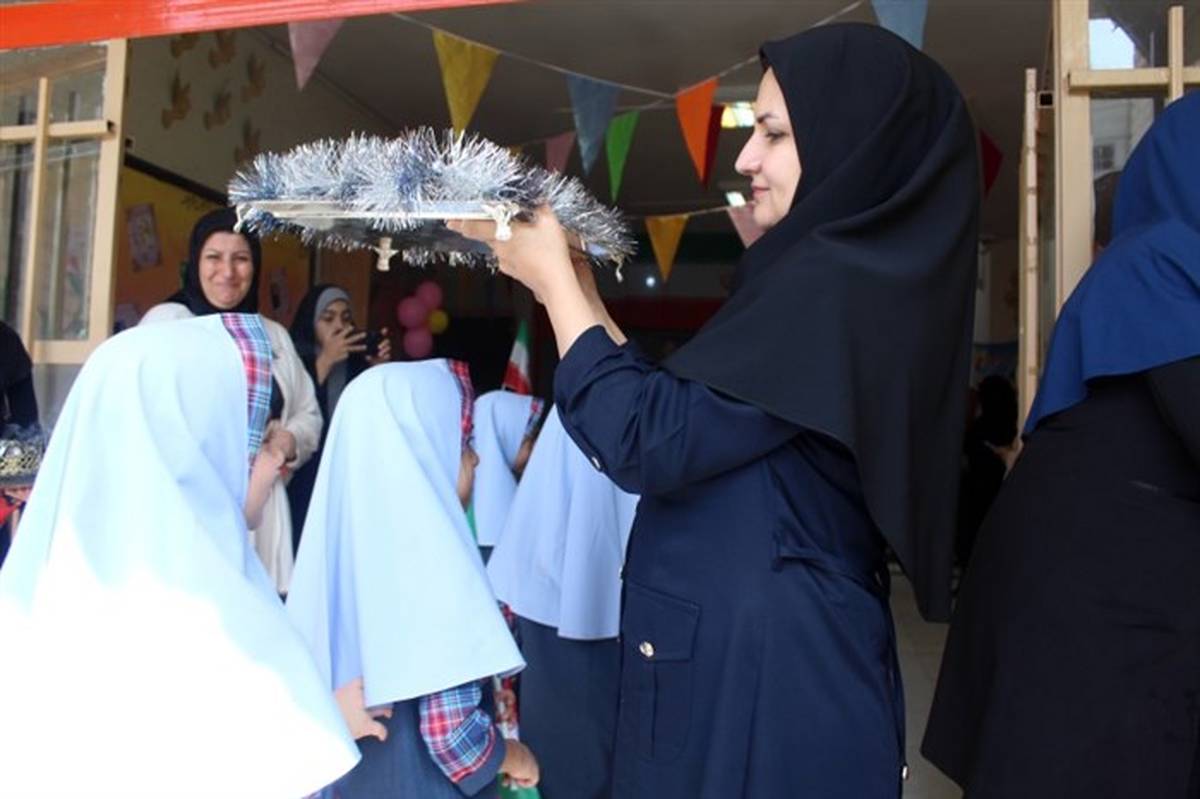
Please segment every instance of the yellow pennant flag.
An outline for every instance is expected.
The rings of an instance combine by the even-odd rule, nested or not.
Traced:
[[[441,31],[433,31],[433,38],[441,70],[453,128],[457,131],[462,131],[468,126],[490,77],[495,62],[499,54],[497,51],[451,35]]]
[[[686,214],[679,215],[653,216],[646,217],[645,222],[655,256],[664,280],[668,280],[674,264],[681,238],[690,215]]]

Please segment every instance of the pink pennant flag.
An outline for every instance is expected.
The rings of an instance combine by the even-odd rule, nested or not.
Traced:
[[[757,224],[753,217],[753,207],[749,205],[728,208],[727,213],[737,232],[744,246],[748,248],[763,234],[764,229]]]
[[[327,19],[305,22],[288,23],[290,44],[298,90],[302,90],[310,79],[324,53],[343,23],[345,19]]]
[[[552,172],[565,173],[568,160],[575,143],[576,137],[576,131],[569,131],[545,140],[546,154],[546,168]]]

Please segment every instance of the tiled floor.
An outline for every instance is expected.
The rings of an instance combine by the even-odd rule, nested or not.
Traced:
[[[905,799],[959,799],[963,795],[957,786],[920,755],[918,751],[933,693],[948,625],[926,623],[918,613],[910,583],[901,576],[893,575],[892,606],[897,633],[897,643],[906,696],[908,761],[910,769],[904,792]]]

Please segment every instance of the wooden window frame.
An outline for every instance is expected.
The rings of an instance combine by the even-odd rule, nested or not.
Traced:
[[[101,43],[105,48],[102,115],[99,119],[54,123],[50,121],[52,79],[79,69],[79,64],[69,59],[37,64],[37,117],[32,124],[0,127],[0,144],[33,144],[33,160],[26,225],[25,250],[21,257],[22,280],[18,331],[35,364],[80,364],[111,332],[113,320],[113,288],[117,194],[123,150],[122,121],[125,97],[128,48],[126,39],[115,39]],[[36,296],[48,269],[58,269],[58,264],[39,265],[42,207],[46,189],[47,155],[51,143],[70,140],[99,142],[88,296],[88,332],[85,340],[42,339],[36,336]],[[30,75],[5,74],[5,84],[28,80]]]

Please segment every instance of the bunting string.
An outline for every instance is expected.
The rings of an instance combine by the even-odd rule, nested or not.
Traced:
[[[492,45],[472,40],[408,14],[393,12],[390,16],[433,32],[438,32],[458,38],[477,46],[493,50],[505,57],[567,76],[579,76],[598,83],[604,83],[622,90],[656,99],[642,106],[633,106],[627,110],[642,110],[673,105],[677,93],[629,84],[585,74],[519,53],[498,48]],[[831,23],[864,5],[868,0],[856,0],[815,23],[810,27],[818,27]],[[755,54],[705,78],[722,79],[753,64],[759,63],[759,54]],[[534,139],[530,144],[542,139]]]

